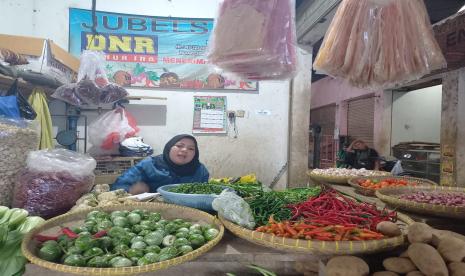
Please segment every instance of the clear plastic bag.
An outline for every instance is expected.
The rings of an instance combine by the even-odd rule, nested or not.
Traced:
[[[353,86],[369,89],[378,89],[389,88],[418,79],[434,70],[446,67],[446,62],[439,46],[435,39],[426,8],[422,0],[344,0],[340,5],[327,32],[314,64],[314,68],[332,76],[345,79]]]
[[[10,206],[12,196],[17,174],[20,169],[24,168],[27,155],[29,151],[36,150],[39,144],[39,138],[40,130],[37,121],[30,121],[22,119],[14,119],[2,117],[0,115],[0,152],[2,153],[2,157],[0,160],[0,188],[2,192],[0,194],[0,205]]]
[[[219,215],[227,219],[232,222],[249,229],[254,229],[255,223],[253,215],[249,205],[245,200],[233,192],[228,191],[224,190],[218,197],[213,200],[212,205],[213,209],[217,211]]]
[[[52,150],[43,150],[30,152],[27,158],[27,167],[18,175],[18,179],[14,190],[13,207],[22,208],[26,210],[32,215],[36,215],[45,218],[50,218],[67,212],[83,194],[87,193],[91,190],[94,183],[94,176],[93,171],[96,166],[96,161],[92,158],[83,154],[63,149],[54,149]]]
[[[296,69],[296,46],[294,0],[270,0],[266,1],[258,0],[225,0],[221,5],[210,42],[208,58],[214,64],[224,70],[235,73],[242,77],[253,80],[278,79],[285,79],[293,76]]]
[[[88,50],[84,50],[81,55],[80,60],[80,65],[78,75],[78,82],[84,79],[90,80],[96,83],[97,86],[101,88],[109,84],[108,79],[106,75],[105,64],[105,54],[102,52]]]
[[[89,141],[93,146],[90,152],[94,155],[104,155],[118,153],[119,144],[125,139],[136,135],[139,130],[132,115],[123,108],[119,107],[104,114],[91,124],[89,126]]]
[[[398,160],[391,171],[391,174],[394,175],[401,175],[404,171],[402,167],[401,161],[399,160]]]

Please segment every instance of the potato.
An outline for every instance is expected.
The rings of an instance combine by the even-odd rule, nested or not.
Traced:
[[[369,268],[365,261],[357,257],[351,256],[338,256],[329,260],[326,267],[326,276],[367,276],[369,273]]]
[[[461,262],[453,262],[448,265],[448,266],[450,273],[451,276],[465,276],[465,263]]]
[[[410,243],[430,243],[432,239],[433,229],[433,228],[428,225],[424,223],[423,223],[416,222],[409,226],[408,231],[408,239]]]
[[[376,272],[371,276],[397,276],[400,275],[396,273],[391,271],[379,271],[381,272]]]
[[[407,272],[406,276],[424,276],[426,275],[419,271],[413,271],[408,273]]]
[[[407,258],[392,257],[384,260],[383,263],[384,268],[389,271],[395,272],[400,274],[404,274],[413,271],[417,270],[416,266]]]
[[[421,272],[427,275],[442,276],[448,276],[448,271],[445,263],[438,251],[433,247],[427,244],[423,243],[414,243],[409,246],[408,250],[408,254],[411,260]]]
[[[377,231],[378,231],[387,236],[392,237],[401,235],[402,233],[398,225],[395,223],[388,221],[383,221],[379,223],[378,223],[376,227]]]
[[[406,250],[400,254],[399,257],[404,258],[408,258],[409,256],[408,255],[408,251]]]
[[[461,240],[465,241],[465,236],[451,231],[445,230],[438,230],[434,229],[433,232],[432,244],[436,247],[439,245],[440,240],[446,237],[452,236]]]
[[[465,257],[465,241],[463,241],[457,238],[451,236],[441,239],[440,241],[437,248],[438,251],[446,262],[461,262]]]

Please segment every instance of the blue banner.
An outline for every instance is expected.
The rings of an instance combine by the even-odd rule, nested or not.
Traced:
[[[92,30],[92,14],[90,10],[70,8],[69,17],[69,49],[72,54],[78,57],[82,51],[86,49],[106,52],[106,68],[109,79],[123,86],[130,87],[187,89],[219,89],[253,91],[258,91],[258,84],[254,82],[232,79],[212,71],[206,58],[206,53],[208,42],[213,26],[213,19],[161,17],[133,15],[96,11],[96,35]]]

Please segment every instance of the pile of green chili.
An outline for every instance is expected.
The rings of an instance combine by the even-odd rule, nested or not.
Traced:
[[[224,187],[202,183],[190,183],[186,184],[182,184],[178,186],[172,188],[168,191],[175,193],[190,194],[214,194],[219,195],[224,189]]]
[[[317,186],[318,187],[288,189],[281,191],[277,191],[263,192],[247,201],[251,209],[257,226],[266,225],[271,215],[277,221],[289,220],[292,215],[290,209],[285,207],[289,205],[305,201],[310,197],[314,197],[319,195],[321,191],[321,187]]]

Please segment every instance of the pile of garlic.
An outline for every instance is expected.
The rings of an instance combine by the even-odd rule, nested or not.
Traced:
[[[368,170],[367,170],[363,168],[361,169],[356,169],[336,168],[330,168],[326,169],[314,169],[311,173],[315,175],[329,176],[342,177],[357,177],[376,176],[380,176],[385,175],[388,173],[380,171]]]

